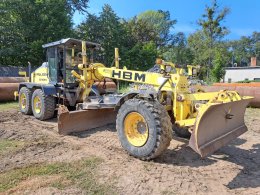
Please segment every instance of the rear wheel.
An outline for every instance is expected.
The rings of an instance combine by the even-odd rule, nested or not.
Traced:
[[[147,160],[155,158],[161,154],[166,150],[169,145],[172,138],[172,126],[170,118],[164,107],[160,103],[156,101],[149,101],[137,99],[132,99],[127,101],[123,104],[119,110],[116,123],[118,135],[122,146],[129,154],[134,156],[143,160]]]
[[[172,111],[168,112],[168,113],[171,118],[171,121],[173,125],[173,131],[178,137],[185,138],[190,138],[191,134],[189,131],[188,127],[180,127],[179,125],[175,123],[175,120],[174,115]]]
[[[28,115],[32,114],[31,98],[32,96],[31,91],[26,87],[22,87],[19,92],[19,105],[21,113],[26,114],[24,115]]]
[[[36,118],[40,120],[46,120],[52,118],[53,118],[55,110],[55,98],[52,96],[46,96],[44,93],[41,89],[37,89],[33,92],[32,99],[32,110],[35,117]]]

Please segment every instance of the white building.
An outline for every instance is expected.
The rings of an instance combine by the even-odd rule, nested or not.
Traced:
[[[225,72],[224,82],[235,82],[247,80],[260,80],[260,66],[252,66],[248,67],[229,67],[225,69],[226,73]]]

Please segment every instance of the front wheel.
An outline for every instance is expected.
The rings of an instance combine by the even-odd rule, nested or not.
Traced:
[[[55,104],[55,99],[53,96],[49,96],[45,95],[43,91],[41,89],[37,89],[33,92],[32,99],[32,110],[35,118],[36,118],[40,120],[46,120],[52,118],[53,118],[55,110],[56,105]]]
[[[168,147],[172,138],[172,124],[169,116],[167,112],[163,106],[157,101],[149,101],[137,99],[132,99],[125,102],[121,107],[118,112],[116,124],[118,133],[119,139],[123,148],[131,155],[135,157],[139,158],[143,160],[149,160],[157,157],[163,153]]]

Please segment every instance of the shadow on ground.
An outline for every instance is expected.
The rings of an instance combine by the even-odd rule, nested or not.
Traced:
[[[226,159],[225,160],[236,164],[242,167],[240,171],[234,179],[228,183],[227,187],[230,189],[243,188],[255,188],[260,187],[260,144],[254,144],[251,149],[247,150],[239,148],[240,143],[242,143],[246,141],[246,140],[238,138],[238,139],[233,142],[230,145],[223,148],[218,151],[221,153],[223,153],[227,155]]]
[[[222,148],[209,157],[202,158],[189,147],[188,146],[188,140],[180,138],[174,136],[173,140],[177,141],[180,143],[177,148],[171,149],[167,149],[163,155],[153,161],[156,163],[161,164],[167,164],[179,166],[200,167],[205,167],[213,164],[221,160],[230,162],[238,165],[242,167],[236,177],[229,182],[226,187],[230,189],[243,188],[255,188],[260,187],[260,144],[254,144],[250,150],[243,149],[239,146],[245,143],[247,141],[244,139],[238,138],[229,144],[229,145]],[[93,129],[78,133],[74,133],[70,136],[75,136],[79,138],[85,138],[100,131],[108,131],[116,133],[115,123],[110,125]]]
[[[227,146],[223,147],[212,155],[203,159],[190,148],[188,146],[188,140],[178,138],[174,138],[175,140],[183,142],[184,144],[175,149],[168,149],[162,156],[155,160],[156,163],[161,163],[182,166],[197,167],[201,167],[211,165],[215,163],[220,160],[228,161],[229,162],[234,163],[242,167],[236,177],[231,180],[227,185],[228,189],[245,188],[255,188],[260,187],[260,144],[254,144],[251,149],[247,150],[238,147],[247,141],[244,139],[238,138],[232,142]]]

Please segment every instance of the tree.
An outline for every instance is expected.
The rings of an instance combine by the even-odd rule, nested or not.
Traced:
[[[161,47],[167,45],[172,39],[171,29],[173,28],[174,24],[176,24],[176,20],[171,19],[169,11],[164,11],[160,10],[156,11],[150,10],[140,14],[128,21],[128,27],[130,32],[134,38],[136,42],[147,42],[154,41],[157,47]]]
[[[212,0],[212,4],[210,8],[207,4],[205,11],[206,13],[203,14],[201,19],[199,19],[198,23],[202,28],[204,34],[209,40],[209,44],[210,48],[213,48],[215,42],[221,40],[224,36],[228,34],[228,31],[226,27],[221,25],[221,24],[227,15],[230,11],[229,8],[226,7],[221,10],[219,10],[219,5],[217,4],[217,0]]]
[[[63,0],[55,0],[57,1],[43,0],[14,0],[10,1],[2,1],[0,4],[0,44],[0,65],[27,65],[27,61],[29,61],[34,65],[39,65],[46,59],[42,49],[42,44],[49,42],[58,40],[65,37],[69,37],[72,32],[72,11],[69,6],[70,2]]]
[[[233,55],[233,63],[235,63],[239,66],[247,66],[250,62],[250,58],[252,55],[251,46],[251,42],[250,37],[243,36],[238,40],[232,41],[229,43],[232,49]]]
[[[186,64],[191,64],[193,61],[193,56],[191,51],[187,44],[187,39],[184,33],[182,32],[180,32],[173,36],[173,37],[171,45],[168,46],[167,50],[163,55],[164,59],[168,60],[166,61],[171,61],[177,64],[183,65]]]
[[[169,44],[171,44],[173,37],[171,30],[176,22],[176,20],[171,20],[169,11],[163,11],[160,10],[156,11],[147,11],[138,15],[134,17],[129,20],[123,20],[123,22],[126,34],[125,40],[125,50],[122,56],[122,63],[130,68],[141,70],[146,70],[150,68],[154,65],[156,57],[160,54],[161,56],[168,48]]]
[[[255,58],[256,56],[259,61],[260,59],[260,32],[253,32],[253,33],[251,37],[252,43],[252,49],[253,55]]]
[[[193,64],[199,64],[203,66],[206,66],[208,62],[208,56],[209,58],[207,43],[206,38],[203,33],[202,31],[197,31],[189,36],[188,41],[188,46],[191,50],[193,54],[194,58],[193,59]]]
[[[99,17],[93,14],[88,13],[87,16],[86,20],[79,25],[75,30],[76,30],[76,33],[75,33],[79,38],[94,42],[101,43],[103,40],[103,35],[102,26]]]
[[[120,21],[120,19],[109,5],[104,5],[100,14],[100,16],[96,16],[91,14],[88,14],[86,19],[83,23],[78,26],[77,30],[79,33],[80,38],[91,41],[96,42],[101,44],[103,49],[100,51],[100,55],[104,58],[100,61],[104,63],[108,66],[111,65],[114,59],[114,48],[118,48],[122,51],[124,51],[124,45],[126,33],[123,25]]]
[[[146,21],[142,20],[138,20],[136,16],[134,17],[128,21],[124,21],[124,25],[127,32],[129,34],[131,38],[130,38],[132,45],[133,46],[138,43],[146,43],[151,41],[155,41],[157,38],[158,37],[152,25],[151,25]]]
[[[67,9],[68,7],[72,12],[73,10],[73,12],[77,10],[81,12],[86,12],[86,10],[88,7],[89,0],[68,0],[66,1],[67,5]]]
[[[148,43],[141,44],[143,43],[138,43],[132,48],[125,53],[124,58],[122,58],[122,64],[128,68],[134,70],[138,70],[145,71],[152,67],[155,63],[155,60],[157,56],[157,49],[155,43],[151,42],[148,42]]]
[[[250,64],[250,58],[252,57],[256,57],[259,61],[260,59],[260,33],[258,32],[253,32],[251,36],[242,36],[239,40],[231,41],[229,43],[229,47],[231,48],[233,56],[233,62],[237,64],[239,66],[249,66]]]
[[[213,65],[211,73],[212,81],[217,82],[218,82],[222,79],[223,79],[225,75],[225,71],[224,67],[229,63],[230,58],[230,54],[227,49],[227,48],[224,43],[220,43],[215,49],[214,54],[214,58],[212,62]]]
[[[224,36],[228,34],[228,31],[226,27],[221,24],[229,12],[229,9],[227,8],[220,9],[219,5],[218,5],[216,0],[212,0],[212,2],[211,6],[206,6],[205,11],[205,13],[203,14],[201,19],[199,19],[198,24],[201,28],[202,29],[198,31],[193,34],[189,39],[189,45],[192,50],[195,54],[194,62],[201,62],[205,67],[207,75],[207,79],[209,79],[210,73],[212,69],[213,65],[212,61],[214,60],[216,50],[224,37]]]
[[[125,38],[125,34],[126,34],[124,29],[122,23],[120,23],[120,19],[115,13],[113,9],[109,5],[105,5],[102,10],[100,14],[101,29],[103,33],[102,38],[102,46],[104,49],[103,54],[105,57],[105,63],[110,66],[114,59],[114,48],[118,48],[121,50],[123,50]]]

